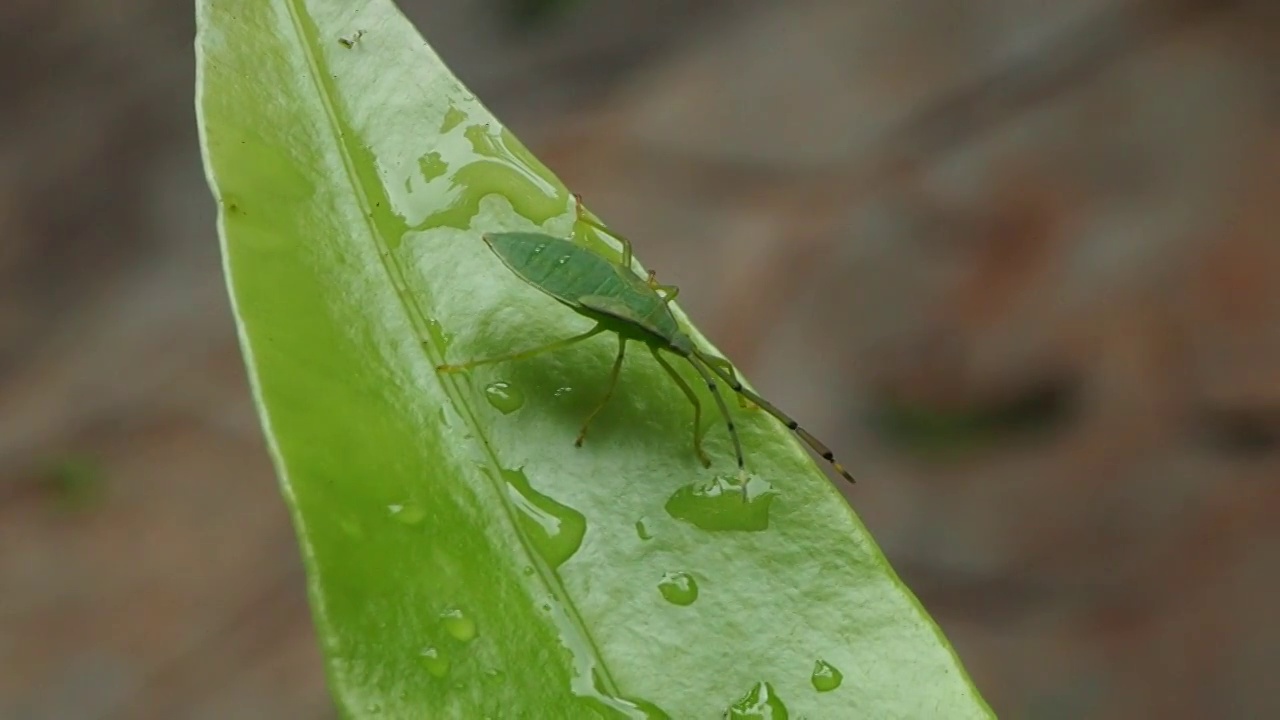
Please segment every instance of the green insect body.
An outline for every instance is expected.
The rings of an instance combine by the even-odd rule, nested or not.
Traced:
[[[716,379],[782,422],[851,483],[855,480],[834,458],[830,450],[789,416],[738,382],[730,362],[699,350],[671,313],[669,303],[678,295],[678,288],[657,283],[653,273],[642,279],[631,267],[632,252],[630,242],[614,233],[623,246],[622,262],[611,261],[571,241],[539,233],[509,232],[485,234],[485,243],[516,276],[597,324],[587,332],[520,352],[453,365],[438,365],[439,372],[456,372],[488,364],[518,360],[564,348],[604,332],[613,332],[620,343],[605,394],[584,422],[575,444],[581,446],[591,422],[609,401],[617,384],[628,341],[642,342],[694,406],[694,451],[704,466],[710,467],[710,460],[702,447],[701,403],[692,388],[661,354],[661,350],[686,359],[706,384],[725,421],[733,445],[739,471],[744,469],[744,458],[738,434]],[[606,229],[588,218],[578,197],[578,220],[605,233]]]

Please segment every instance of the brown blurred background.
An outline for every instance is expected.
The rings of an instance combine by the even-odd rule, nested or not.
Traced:
[[[763,391],[828,438],[863,482],[848,494],[900,572],[941,624],[994,709],[1004,718],[1280,718],[1280,623],[1280,185],[1280,3],[1184,0],[980,0],[655,0],[402,0],[402,6],[459,76],[605,220],[634,239],[645,264],[680,286],[682,305]],[[212,202],[203,178],[193,117],[192,3],[150,0],[6,1],[0,14],[0,718],[332,718],[299,561],[249,396],[220,272]]]

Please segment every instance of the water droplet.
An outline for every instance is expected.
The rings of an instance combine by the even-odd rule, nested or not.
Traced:
[[[722,475],[705,484],[694,483],[678,489],[667,501],[665,508],[672,517],[688,522],[704,530],[715,531],[762,531],[768,528],[770,507],[777,493],[769,483],[753,476],[746,478],[745,483],[737,478]]]
[[[532,566],[524,566],[523,571],[524,575],[528,576],[532,576],[535,572],[535,568]]]
[[[556,263],[558,266],[562,266],[566,264],[570,260],[570,256],[566,255],[559,258]]]
[[[449,166],[438,152],[433,151],[425,154],[419,158],[418,162],[419,170],[424,180],[429,181],[441,176],[448,172]]]
[[[573,388],[565,386],[558,388],[552,393],[555,398],[561,398],[572,392]]]
[[[534,247],[533,254],[535,255],[539,254],[545,250],[548,244],[544,243],[541,243]]]
[[[545,560],[554,568],[564,563],[580,548],[586,531],[586,519],[582,513],[534,490],[523,470],[504,470],[500,471],[508,486],[509,496],[519,512],[518,516],[522,530]]]
[[[421,523],[426,517],[426,512],[424,508],[412,502],[401,504],[393,504],[388,506],[388,510],[395,519],[404,524],[412,526]]]
[[[467,118],[466,114],[455,106],[451,106],[446,112],[439,132],[443,134],[448,132],[462,123]]]
[[[377,703],[370,703],[366,708],[366,713],[375,715],[381,713],[382,709],[381,705]]]
[[[435,677],[444,677],[448,671],[449,667],[449,661],[434,647],[429,646],[420,651],[419,656],[429,673]]]
[[[446,611],[440,615],[445,628],[448,633],[459,641],[467,642],[473,639],[477,633],[475,622],[458,609],[454,608]]]
[[[503,156],[502,149],[490,130],[488,124],[480,123],[468,127],[463,134],[471,143],[472,149],[475,153],[489,157],[499,158]]]
[[[484,676],[487,681],[494,682],[501,680],[503,676],[503,672],[501,670],[494,668],[484,670]]]
[[[827,692],[836,689],[841,683],[843,679],[842,673],[835,667],[823,660],[817,660],[811,677],[811,681],[815,689],[821,692]]]
[[[728,708],[725,716],[732,720],[786,720],[790,717],[785,706],[775,693],[771,684],[764,682],[759,682],[744,696]]]
[[[667,572],[658,584],[659,591],[666,600],[676,605],[687,606],[693,603],[698,598],[698,588],[695,580],[689,574],[682,572]]]
[[[648,540],[653,538],[653,535],[646,525],[644,518],[636,521],[635,526],[638,537],[642,540]]]
[[[496,381],[486,386],[484,390],[486,398],[490,404],[504,414],[509,414],[521,408],[526,400],[523,392],[506,381]]]

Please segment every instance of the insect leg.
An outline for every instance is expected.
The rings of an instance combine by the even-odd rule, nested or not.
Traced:
[[[588,216],[580,194],[574,193],[575,207],[577,220],[603,233],[610,235],[618,240],[622,246],[622,266],[630,270],[632,266],[632,246],[628,239],[605,227]]]
[[[694,448],[697,456],[704,467],[709,467],[711,462],[702,447],[701,404],[696,394],[686,381],[679,374],[661,355],[656,347],[650,345],[650,351],[659,363],[673,379],[692,404],[694,408]]]
[[[733,366],[728,360],[715,356],[703,353],[700,356],[708,365],[717,366],[723,371],[727,373],[730,379],[737,384],[736,372]],[[749,407],[749,402],[744,395],[735,388],[735,393],[740,407],[745,409]]]
[[[726,404],[713,377],[708,372],[699,356],[695,354],[688,357],[691,363],[706,383],[711,392],[724,419],[734,447],[737,464],[740,472],[744,471],[744,458],[739,437],[735,426]]]
[[[734,391],[746,397],[752,402],[786,425],[786,427],[794,432],[813,450],[833,466],[842,477],[851,483],[856,482],[849,472],[835,459],[831,450],[789,416],[763,398],[740,384],[735,377],[727,373],[715,364],[708,363],[704,354],[695,350],[693,356],[707,364],[711,371],[727,383]]]
[[[650,269],[646,282],[653,289],[664,294],[662,297],[664,304],[668,304],[679,294],[679,288],[673,285],[664,285],[657,282],[656,277],[656,272]]]
[[[590,424],[596,415],[605,407],[612,395],[617,385],[625,353],[626,339],[619,334],[619,349],[611,371],[608,387],[603,397],[596,407],[587,417],[575,442],[576,446],[581,447]]]
[[[527,350],[509,354],[487,358],[474,360],[458,364],[445,364],[437,366],[437,372],[456,372],[471,369],[481,365],[525,359],[543,353],[561,349],[587,339],[604,331],[604,326],[597,325],[587,332]]]

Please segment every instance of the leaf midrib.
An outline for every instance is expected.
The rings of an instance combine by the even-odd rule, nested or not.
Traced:
[[[503,467],[488,439],[485,425],[479,419],[473,404],[466,401],[467,395],[459,388],[460,377],[439,378],[443,388],[462,420],[481,442],[483,455],[492,472],[482,472],[502,509],[504,519],[519,541],[525,557],[553,598],[564,608],[569,627],[560,627],[561,634],[567,631],[581,636],[583,643],[561,643],[572,656],[576,654],[572,645],[584,646],[590,654],[589,663],[575,657],[578,674],[574,679],[575,693],[591,697],[601,690],[609,696],[601,699],[630,715],[637,709],[622,698],[622,694],[581,614],[558,575],[550,565],[534,548],[517,517],[518,512],[511,502],[503,480]],[[444,352],[431,341],[430,319],[407,290],[406,273],[395,251],[373,221],[374,206],[356,168],[355,154],[345,134],[336,130],[343,124],[334,102],[335,91],[317,51],[318,38],[316,33],[308,31],[304,0],[287,0],[289,16],[310,72],[313,87],[325,115],[332,140],[342,162],[345,175],[361,210],[361,219],[377,247],[376,255],[391,283],[399,305],[419,339],[418,345],[432,368],[444,363]],[[601,687],[596,688],[593,680],[598,681]],[[327,614],[321,604],[321,614]]]

